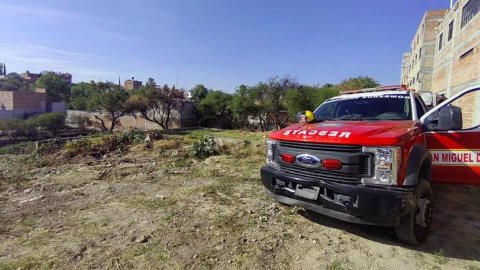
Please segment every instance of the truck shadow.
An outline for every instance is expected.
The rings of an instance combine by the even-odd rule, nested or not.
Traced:
[[[385,227],[361,225],[344,222],[308,211],[300,211],[300,214],[307,219],[322,225],[343,230],[369,240],[389,245],[402,247],[426,253],[437,254],[442,251],[446,257],[480,261],[480,186],[440,185],[433,185],[435,209],[434,216],[434,224],[432,224],[431,233],[427,241],[418,247],[406,245],[400,242],[396,237],[394,229]]]

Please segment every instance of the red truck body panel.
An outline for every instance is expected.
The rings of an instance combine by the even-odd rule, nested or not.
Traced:
[[[433,160],[432,165],[432,180],[439,183],[464,184],[480,185],[480,140],[479,131],[449,132],[430,132],[426,133],[426,138],[428,147],[432,155]]]
[[[367,146],[395,146],[409,140],[416,135],[423,132],[421,124],[415,121],[327,121],[313,124],[303,123],[294,124],[276,132],[272,132],[269,137],[275,140],[294,141],[315,143],[338,144],[343,144]]]

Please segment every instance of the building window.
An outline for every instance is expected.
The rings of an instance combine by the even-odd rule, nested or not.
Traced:
[[[442,49],[443,45],[443,34],[444,33],[440,34],[439,39],[439,44],[438,42],[439,46],[439,51]]]
[[[462,28],[472,20],[475,15],[479,12],[480,8],[480,0],[469,0],[465,6],[463,8],[462,15],[462,19],[461,26]]]
[[[471,49],[467,51],[460,56],[460,60],[465,58],[471,54],[472,54],[474,50],[472,47]]]
[[[453,35],[454,21],[452,20],[449,25],[448,34],[448,41],[450,41],[452,39]]]
[[[418,59],[421,59],[422,53],[422,47],[420,47],[418,57]]]
[[[418,82],[420,78],[419,79],[420,75],[420,71],[419,73],[418,71],[416,79],[417,81]]]

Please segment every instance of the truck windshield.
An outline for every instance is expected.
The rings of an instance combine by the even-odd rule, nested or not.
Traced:
[[[317,121],[330,120],[346,120],[350,121],[369,120],[408,120],[412,119],[410,96],[409,94],[401,94],[389,95],[385,94],[383,95],[369,95],[365,96],[339,97],[330,99],[326,101],[315,110],[314,114]]]

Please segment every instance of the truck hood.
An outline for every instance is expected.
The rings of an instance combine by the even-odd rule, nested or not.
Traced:
[[[341,144],[351,144],[367,146],[389,146],[398,145],[413,138],[423,130],[421,123],[417,121],[328,121],[310,124],[306,123],[302,123],[294,124],[283,129],[271,133],[269,137],[275,140],[305,142]]]

